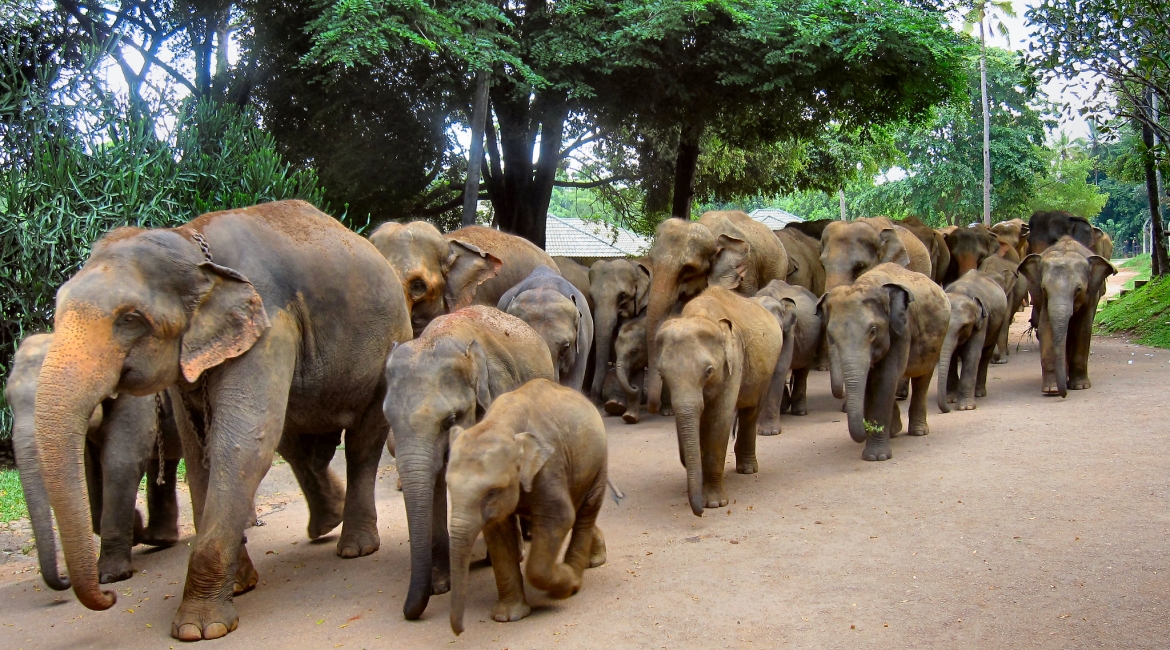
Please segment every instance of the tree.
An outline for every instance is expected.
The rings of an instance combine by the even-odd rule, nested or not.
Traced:
[[[986,32],[992,25],[986,24],[995,21],[995,29],[1005,37],[1009,36],[1005,21],[996,18],[998,13],[1008,17],[1016,17],[1010,0],[976,0],[964,17],[964,26],[969,30],[973,25],[978,24],[980,51],[980,85],[983,125],[983,221],[986,226],[991,226],[991,190],[992,180],[990,156],[990,119],[987,80]]]
[[[1046,210],[1063,210],[1087,219],[1095,218],[1108,202],[1109,194],[1102,192],[1099,186],[1089,182],[1091,173],[1095,166],[1095,161],[1087,153],[1088,144],[1070,139],[1063,130],[1051,149],[1045,151],[1049,166],[1038,176],[1035,186],[1035,194],[1030,203],[1029,211]]]

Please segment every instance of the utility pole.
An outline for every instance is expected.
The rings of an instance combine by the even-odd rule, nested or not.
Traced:
[[[476,83],[471,123],[471,141],[464,194],[462,226],[466,227],[476,224],[479,189],[483,155],[483,144],[488,108],[489,71],[481,70],[476,73]]]
[[[842,221],[848,220],[847,215],[846,201],[844,192],[843,188],[839,188],[838,193],[840,212],[840,217]]]
[[[981,92],[983,119],[983,222],[985,226],[991,227],[991,170],[989,144],[990,140],[989,131],[990,126],[987,84],[987,67],[985,29],[984,22],[986,18],[986,12],[985,8],[980,11],[980,20],[979,24],[981,52],[980,60]]]

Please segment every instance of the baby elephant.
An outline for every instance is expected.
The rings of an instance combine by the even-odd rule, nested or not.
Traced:
[[[775,316],[766,308],[753,300],[719,287],[710,287],[683,307],[680,317],[667,320],[659,329],[656,340],[659,357],[657,367],[666,386],[670,389],[682,462],[687,471],[688,495],[693,514],[701,517],[704,508],[718,508],[728,504],[723,486],[723,472],[731,429],[738,416],[738,430],[735,448],[737,473],[752,474],[758,471],[755,451],[758,415],[767,394],[783,343],[782,329]]]
[[[804,287],[789,284],[781,280],[774,280],[756,294],[757,297],[769,296],[779,301],[784,313],[781,323],[791,320],[791,326],[784,330],[784,348],[777,369],[784,363],[786,370],[791,370],[791,388],[786,390],[787,377],[782,378],[780,387],[773,385],[773,389],[784,390],[784,396],[776,395],[770,396],[761,415],[760,432],[764,436],[780,432],[779,415],[788,411],[797,416],[807,415],[807,405],[806,390],[809,371],[813,368],[822,337],[822,324],[817,308],[818,297]]]
[[[450,430],[451,448],[447,477],[452,507],[450,558],[452,571],[450,625],[456,634],[462,633],[471,546],[482,529],[491,559],[499,597],[491,617],[500,622],[517,621],[529,614],[520,567],[521,543],[517,516],[524,516],[532,525],[526,575],[533,586],[557,598],[568,598],[580,589],[584,568],[604,565],[606,555],[603,537],[595,525],[607,485],[607,445],[604,424],[588,397],[545,379],[535,379],[495,400],[480,422],[465,431],[456,426]],[[569,532],[571,536],[562,564],[557,558]]]
[[[951,305],[950,322],[938,362],[938,405],[941,412],[950,412],[948,402],[957,402],[959,410],[976,409],[975,398],[986,396],[987,370],[1001,330],[1007,323],[1007,298],[1000,284],[1004,279],[983,271],[970,270],[946,287],[946,293]]]
[[[548,346],[554,362],[555,378],[562,385],[581,391],[593,338],[593,322],[586,295],[551,268],[541,264],[526,278],[506,292],[497,304],[498,309],[520,318],[540,334]]]

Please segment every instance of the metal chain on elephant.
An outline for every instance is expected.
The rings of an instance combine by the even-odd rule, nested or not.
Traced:
[[[213,261],[208,245],[203,237],[201,233],[193,233],[192,238],[199,246],[204,255],[205,259],[209,262]]]
[[[208,439],[210,435],[212,420],[212,410],[208,390],[209,377],[205,371],[202,379],[201,390],[201,397],[203,404],[203,425],[200,437],[200,442],[202,450],[202,455],[201,464],[204,469],[209,469],[210,464],[208,448]]]
[[[155,482],[157,486],[161,486],[165,484],[165,468],[163,432],[162,422],[164,415],[161,393],[155,393],[155,421],[154,425],[158,458],[158,474]]]

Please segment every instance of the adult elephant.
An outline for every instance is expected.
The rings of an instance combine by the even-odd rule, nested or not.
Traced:
[[[582,293],[587,299],[590,295],[590,283],[589,274],[590,268],[581,264],[570,258],[561,256],[552,256],[553,259],[560,274]],[[590,297],[590,309],[594,308]]]
[[[1068,236],[1078,243],[1091,250],[1094,246],[1095,238],[1093,227],[1088,220],[1064,211],[1036,211],[1029,220],[1028,250],[1029,254],[1041,254],[1049,247],[1055,244],[1064,236]]]
[[[549,349],[538,333],[521,320],[491,307],[475,305],[435,319],[417,339],[396,347],[384,365],[388,389],[382,409],[395,434],[397,466],[401,479],[408,523],[411,558],[410,584],[403,611],[407,620],[417,620],[426,609],[430,596],[450,590],[450,578],[446,475],[450,430],[454,427],[470,428],[481,419],[495,398],[535,378],[553,379],[554,369]]]
[[[665,220],[658,227],[655,240],[648,254],[651,283],[647,315],[648,367],[648,410],[657,414],[661,402],[662,380],[657,370],[658,357],[656,339],[659,326],[676,302],[689,300],[711,285],[733,290],[744,296],[753,296],[757,290],[775,279],[786,279],[789,267],[787,253],[774,233],[764,225],[740,211],[711,211],[702,215],[697,223],[675,218]]]
[[[826,273],[825,291],[829,291],[836,287],[850,285],[862,274],[880,264],[889,262],[933,278],[929,251],[912,232],[884,217],[856,219],[851,222],[837,221],[830,223],[822,233],[820,258]]]
[[[1109,261],[1112,257],[1114,246],[1112,238],[1105,232],[1097,227],[1093,227],[1094,239],[1092,249],[1094,253]]]
[[[1028,254],[1030,229],[1028,223],[1021,219],[1018,218],[999,222],[991,226],[991,231],[1004,242],[1013,248],[1021,261]]]
[[[640,261],[626,259],[598,260],[589,268],[589,282],[592,313],[594,321],[594,372],[590,393],[594,401],[600,401],[603,387],[618,327],[624,322],[635,317],[646,309],[650,285],[650,272]]]
[[[86,434],[85,472],[91,516],[102,539],[98,570],[101,584],[129,579],[133,574],[132,547],[140,543],[162,548],[178,542],[178,504],[176,494],[176,472],[182,449],[167,400],[162,394],[138,397],[128,394],[103,400],[90,417]],[[34,427],[35,398],[43,362],[53,340],[52,333],[29,336],[19,344],[4,393],[13,414],[12,440],[23,491],[34,533],[42,577],[49,587],[58,591],[70,588],[69,579],[59,576],[52,513],[42,474]],[[148,478],[146,485],[148,524],[144,529],[142,518],[134,506],[144,472]]]
[[[410,323],[397,277],[373,245],[303,201],[284,201],[203,215],[175,229],[118,228],[98,241],[84,267],[58,290],[53,339],[40,374],[34,421],[46,483],[75,593],[90,610],[112,607],[116,595],[99,590],[82,471],[83,442],[90,417],[99,402],[113,394],[148,395],[169,388],[186,459],[196,529],[183,596],[170,631],[180,641],[222,637],[236,628],[239,620],[232,598],[238,582],[247,590],[258,580],[242,541],[246,525],[254,518],[253,497],[279,446],[307,493],[325,495],[323,500],[310,499],[310,535],[321,535],[345,519],[336,549],[343,558],[372,553],[379,546],[374,491],[378,462],[389,430],[380,407],[384,390],[383,361],[395,342],[410,339]],[[326,468],[344,429],[348,490]],[[319,439],[329,443],[309,462],[295,452]]]
[[[1058,394],[1065,398],[1069,389],[1077,390],[1091,388],[1088,368],[1094,316],[1108,276],[1117,272],[1107,260],[1069,237],[1063,237],[1041,254],[1029,254],[1019,266],[1019,272],[1027,279],[1034,312],[1033,320],[1040,342],[1043,380],[1042,391],[1045,395]]]
[[[934,281],[940,285],[944,284],[944,277],[951,264],[951,252],[948,246],[944,235],[937,230],[921,222],[917,217],[910,216],[900,220],[896,220],[895,223],[904,227],[915,235],[926,248],[929,254]]]
[[[585,294],[555,271],[542,265],[538,267],[525,279],[507,291],[501,298],[497,306],[500,310],[511,314],[523,320],[539,333],[549,347],[554,363],[554,381],[576,390],[582,390],[594,335],[591,311]]]
[[[428,222],[416,221],[405,224],[390,222],[383,224],[370,235],[370,240],[389,262],[401,281],[415,336],[419,335],[434,318],[472,304],[495,306],[506,291],[525,278],[540,264],[556,269],[556,262],[542,250],[525,239],[482,226],[468,226],[444,235]]]
[[[1010,327],[1017,311],[1022,308],[1023,303],[1028,291],[1026,280],[1019,277],[1018,268],[1020,262],[1013,262],[1007,258],[996,255],[985,259],[980,266],[980,270],[990,274],[1007,296],[1008,307],[1003,326],[1001,327],[991,363],[996,364],[1007,364],[1010,352],[1009,339]],[[1016,251],[1010,250],[1013,255]]]
[[[830,219],[822,219],[812,221],[794,222],[786,224],[784,229],[789,229],[800,232],[819,242],[825,228],[836,220]]]
[[[966,228],[957,228],[946,235],[945,242],[951,252],[951,264],[944,276],[947,285],[955,281],[969,271],[979,268],[984,260],[999,253],[1001,248],[1001,241],[992,231],[982,224]]]
[[[825,271],[820,259],[820,248],[819,239],[815,239],[794,228],[786,227],[774,232],[781,242],[788,256],[789,266],[786,280],[787,284],[803,287],[819,297],[824,292],[825,280]]]

